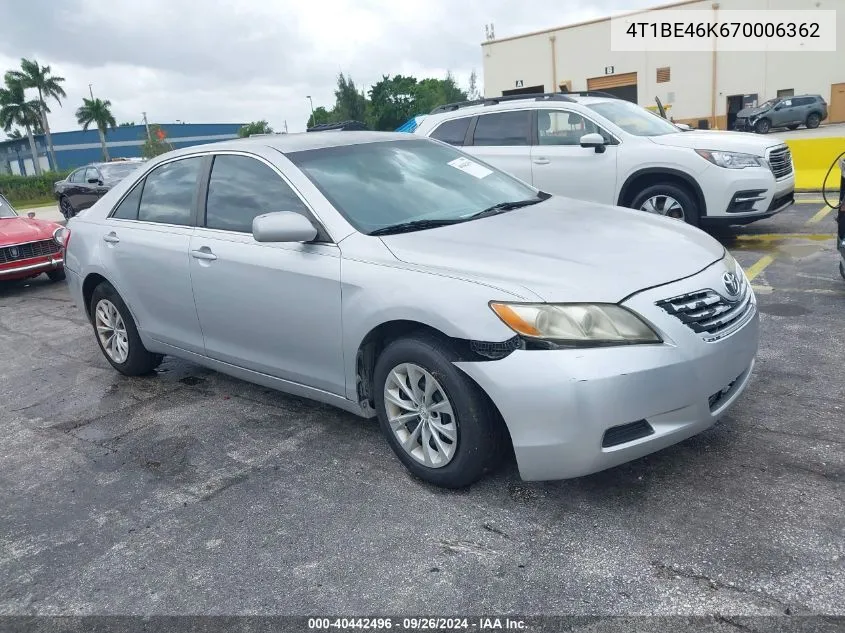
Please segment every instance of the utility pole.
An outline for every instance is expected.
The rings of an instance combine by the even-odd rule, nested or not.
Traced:
[[[94,99],[92,88],[92,84],[89,83],[89,92],[91,100],[93,101]]]
[[[284,120],[284,126],[285,132],[287,135],[288,131],[288,128],[286,120]],[[313,118],[313,113],[312,116]]]
[[[146,131],[147,138],[151,143],[151,136],[146,112],[142,112],[143,118],[144,123]]]
[[[312,120],[312,126],[316,125],[315,114],[312,97],[310,95],[306,97],[309,101],[311,106],[312,117],[311,122]]]

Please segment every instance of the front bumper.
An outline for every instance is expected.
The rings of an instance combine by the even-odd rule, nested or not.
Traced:
[[[650,321],[666,342],[658,345],[543,351],[518,350],[501,360],[485,362],[460,362],[455,364],[475,380],[496,404],[509,430],[522,479],[529,480],[564,479],[586,475],[630,461],[669,446],[706,430],[728,411],[747,386],[753,367],[758,345],[758,318],[755,300],[750,317],[740,329],[718,341],[708,343],[679,320],[656,306],[657,301],[706,288],[715,288],[725,267],[718,263],[694,277],[637,294],[623,303]],[[645,436],[635,430],[644,422],[653,431]],[[626,433],[633,429],[635,438],[626,440]]]
[[[0,266],[0,280],[9,280],[32,277],[42,273],[54,270],[63,266],[63,259],[60,254],[49,257],[42,257],[11,262]]]
[[[744,224],[770,217],[787,209],[794,204],[795,182],[794,171],[778,179],[767,168],[754,168],[730,170],[712,166],[702,172],[699,177],[706,200],[706,216],[701,217],[705,224]]]

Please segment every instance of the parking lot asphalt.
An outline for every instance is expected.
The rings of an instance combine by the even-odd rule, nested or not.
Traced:
[[[115,373],[99,353],[89,324],[70,301],[66,288],[42,278],[0,288],[0,609],[0,614],[491,614],[844,614],[845,585],[845,455],[842,430],[845,412],[845,281],[838,275],[832,214],[820,215],[821,203],[810,201],[762,223],[718,234],[753,278],[761,312],[762,342],[753,382],[733,412],[708,432],[636,462],[574,481],[521,483],[513,463],[471,488],[457,492],[434,489],[407,475],[374,424],[322,405],[273,392],[168,357],[155,376],[130,380]]]

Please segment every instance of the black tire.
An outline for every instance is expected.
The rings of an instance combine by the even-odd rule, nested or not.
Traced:
[[[766,134],[770,131],[771,127],[770,121],[767,119],[761,119],[756,122],[754,127],[755,131],[759,134]]]
[[[670,196],[679,202],[683,210],[684,217],[684,221],[690,225],[698,227],[700,224],[700,218],[701,212],[696,201],[695,197],[689,189],[683,186],[669,182],[664,183],[658,183],[647,187],[638,193],[633,199],[629,207],[641,210],[645,202],[656,196]]]
[[[818,128],[821,121],[821,116],[817,113],[812,113],[807,117],[806,124],[807,129],[813,129]]]
[[[49,271],[46,273],[51,282],[60,282],[66,280],[66,275],[65,271],[63,267]]]
[[[839,271],[841,276],[845,279],[845,264],[840,258],[839,267]]]
[[[787,128],[789,130],[794,130],[798,128],[799,126],[799,124],[790,124],[792,125],[788,125]]]
[[[382,431],[398,458],[413,475],[429,483],[446,488],[462,488],[477,481],[501,462],[506,437],[503,424],[488,398],[472,380],[449,361],[457,356],[448,342],[428,333],[421,333],[391,342],[382,352],[376,362],[374,374],[374,391],[376,407]],[[384,400],[384,391],[389,372],[403,363],[412,363],[428,371],[438,382],[452,406],[457,430],[457,447],[451,461],[439,468],[429,467],[413,458],[402,446],[390,426]]]
[[[117,291],[107,282],[102,282],[95,289],[92,295],[90,306],[91,320],[97,342],[107,361],[120,373],[127,376],[139,376],[151,373],[163,360],[163,356],[151,353],[144,347],[138,334],[137,328],[129,310]],[[95,316],[98,303],[104,299],[110,301],[116,308],[125,325],[129,346],[129,350],[126,360],[120,364],[114,361],[105,350],[97,332]]]
[[[59,200],[59,208],[61,213],[66,220],[70,219],[76,215],[76,211],[70,201],[66,196],[62,196]]]

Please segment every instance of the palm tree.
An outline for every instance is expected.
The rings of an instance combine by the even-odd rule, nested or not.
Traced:
[[[8,139],[13,140],[17,140],[23,138],[21,131],[17,128],[10,130],[7,135]]]
[[[98,98],[83,98],[83,106],[77,109],[76,116],[79,124],[86,130],[92,123],[96,125],[98,129],[104,160],[109,161],[109,156],[107,148],[105,134],[108,127],[113,128],[117,127],[116,121],[110,110],[111,104],[110,100],[102,100]]]
[[[33,88],[37,90],[40,109],[40,115],[41,125],[45,133],[53,168],[58,171],[58,166],[51,136],[47,115],[50,111],[46,103],[47,99],[53,98],[61,105],[61,97],[66,97],[66,93],[60,84],[66,80],[62,77],[51,76],[51,66],[42,66],[35,60],[21,58],[21,71],[10,71],[11,75],[20,80],[25,88]]]
[[[27,101],[23,84],[8,72],[5,77],[5,88],[0,88],[0,127],[9,132],[14,124],[25,128],[29,142],[35,171],[38,176],[42,173],[32,129],[38,127],[40,107],[37,101]]]

